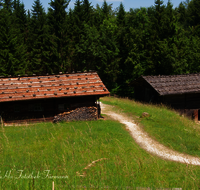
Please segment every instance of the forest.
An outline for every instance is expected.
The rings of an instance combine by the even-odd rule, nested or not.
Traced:
[[[195,73],[200,72],[200,0],[188,0],[180,3],[178,7],[174,7],[170,1],[165,5],[163,1],[158,0],[150,7],[132,8],[126,12],[122,2],[117,9],[113,9],[112,5],[104,1],[102,6],[96,5],[96,7],[92,6],[89,0],[76,0],[73,10],[68,7],[70,0],[50,0],[48,10],[46,13],[40,0],[35,0],[31,10],[26,11],[23,3],[19,0],[0,0],[0,76],[36,75],[51,74],[93,70],[97,71],[102,80],[111,93],[130,97],[134,97],[134,90],[131,84],[132,81],[142,75],[167,75]]]

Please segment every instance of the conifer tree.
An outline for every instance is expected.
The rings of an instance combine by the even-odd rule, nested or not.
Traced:
[[[72,64],[71,68],[75,71],[84,70],[84,63],[83,56],[85,52],[83,52],[83,50],[81,46],[81,39],[83,35],[84,37],[84,18],[83,5],[81,1],[80,0],[76,0],[74,5],[74,9],[71,15],[71,20],[69,20],[70,23],[72,27],[72,30],[70,30],[70,35],[72,40],[70,43],[71,50],[73,53],[71,56]]]
[[[4,1],[3,5],[3,9],[1,10],[0,25],[1,29],[0,36],[1,45],[0,46],[0,74],[3,75],[11,75],[24,74],[25,72],[25,51],[23,48],[23,40],[21,40],[19,34],[20,34],[20,30],[15,23],[15,18],[13,12],[12,14],[13,6],[13,2],[11,1]]]
[[[116,81],[118,73],[119,61],[118,56],[119,50],[117,46],[117,40],[116,42],[117,35],[117,31],[118,27],[117,26],[116,19],[113,17],[105,19],[104,19],[103,23],[100,25],[99,34],[99,44],[97,44],[98,52],[97,57],[98,55],[98,59],[95,64],[95,67],[103,81],[105,81],[106,86],[111,90],[115,88],[116,88]]]
[[[51,34],[51,50],[50,50],[52,54],[51,57],[51,64],[52,72],[54,72],[65,71],[67,67],[67,53],[66,48],[68,43],[67,32],[67,22],[66,24],[67,19],[67,15],[66,8],[67,8],[69,4],[69,0],[56,0],[52,1],[48,4],[50,4],[50,8],[48,10],[48,21],[49,27]]]
[[[176,14],[178,21],[182,26],[183,27],[185,28],[186,27],[186,23],[187,19],[186,21],[187,17],[186,12],[186,8],[182,2],[178,5],[180,6],[176,9],[177,15]]]
[[[91,55],[89,52],[90,44],[88,43],[87,34],[88,31],[87,28],[93,25],[93,8],[89,2],[88,0],[84,0],[82,3],[80,0],[76,0],[74,9],[72,14],[72,18],[70,23],[73,22],[73,24],[71,24],[73,28],[72,33],[71,35],[73,40],[71,43],[72,52],[73,52],[72,58],[72,62],[74,70],[76,71],[78,70],[83,71],[87,69],[89,70],[93,69],[88,65],[91,65],[91,59],[92,61]]]
[[[11,0],[3,0],[3,8],[9,12],[10,13],[12,13],[13,9],[13,1]]]
[[[47,25],[46,20],[46,14],[40,0],[35,0],[33,5],[32,7],[31,14],[32,16],[30,22],[30,38],[31,36],[29,43],[31,43],[31,45],[29,49],[30,53],[31,61],[29,65],[29,72],[31,73],[35,73],[39,74],[46,73],[50,72],[51,70],[49,67],[49,61],[50,63],[49,54],[50,54],[49,47],[50,44],[47,42],[49,41]]]
[[[94,18],[94,24],[97,29],[98,29],[103,20],[102,15],[102,11],[100,6],[98,5],[100,4],[97,4],[95,9],[94,10],[94,15],[93,20]]]
[[[84,22],[88,24],[88,23],[93,24],[93,7],[92,7],[90,2],[88,1],[90,0],[83,0],[82,9],[83,7],[83,11],[84,17],[83,15]]]
[[[21,3],[20,0],[14,0],[14,9],[13,11],[14,23],[13,23],[15,28],[19,29],[18,33],[17,35],[20,42],[21,49],[23,49],[24,50],[20,53],[24,54],[23,59],[24,66],[22,67],[26,68],[27,64],[26,63],[27,60],[26,59],[27,50],[26,41],[27,22],[27,18],[26,11],[24,5],[24,3]]]
[[[128,54],[128,50],[125,38],[126,38],[128,27],[127,29],[126,22],[127,24],[126,17],[126,13],[124,7],[122,3],[121,2],[117,13],[116,21],[118,26],[117,39],[116,38],[117,42],[119,51],[118,58],[120,60],[119,63],[119,72],[117,78],[117,82],[118,84],[117,89],[121,88],[119,89],[121,90],[117,90],[116,93],[120,93],[119,91],[123,92],[127,92],[127,83],[126,83],[129,76],[130,70],[129,72],[126,68],[125,65],[125,61],[127,58]],[[128,72],[127,74],[127,70]]]
[[[155,9],[151,10],[150,8],[150,18],[151,22],[149,31],[151,40],[149,41],[148,46],[151,50],[148,54],[150,54],[146,57],[151,57],[152,64],[149,65],[149,72],[152,72],[153,75],[165,74],[169,74],[169,70],[171,70],[171,68],[169,64],[166,60],[164,51],[168,42],[168,39],[173,37],[174,32],[175,30],[174,25],[176,21],[174,19],[174,13],[172,9],[171,3],[169,1],[167,7],[164,6],[162,1],[158,0],[156,0],[155,3]]]
[[[3,7],[3,2],[4,1],[0,0],[0,11]]]
[[[190,27],[194,27],[195,29],[195,34],[199,36],[200,38],[200,0],[193,0],[188,4],[187,15],[188,24]]]
[[[4,42],[3,42],[5,37],[4,36],[5,28],[4,24],[5,26],[5,19],[4,21],[5,17],[4,19],[5,14],[5,10],[3,10],[3,4],[1,4],[0,11],[0,32],[1,30],[0,35],[0,73],[1,77],[3,75],[5,75],[6,70],[5,65],[6,67],[5,63],[4,52],[3,54],[2,47],[4,46]]]
[[[15,15],[13,15],[15,20],[15,24],[17,24],[20,29],[20,33],[22,34],[21,38],[22,36],[23,40],[25,40],[23,36],[24,35],[27,23],[27,18],[26,11],[24,5],[24,3],[21,3],[20,0],[14,0],[14,9],[13,14]]]
[[[125,65],[126,77],[126,81],[125,81],[127,96],[133,96],[133,90],[129,84],[133,79],[137,78],[142,75],[146,75],[148,72],[152,74],[153,73],[153,69],[151,68],[155,65],[152,62],[150,55],[151,55],[152,49],[150,35],[150,31],[149,33],[151,23],[148,14],[150,14],[152,10],[148,10],[145,8],[141,8],[139,9],[133,10],[129,16],[128,21],[128,27],[127,34],[125,38],[125,41],[127,45],[127,57],[125,61]]]
[[[70,8],[68,13],[67,22],[68,27],[67,32],[68,37],[69,41],[68,45],[66,46],[68,47],[67,50],[69,52],[67,56],[67,60],[68,66],[66,69],[67,72],[69,72],[73,71],[74,67],[73,57],[74,47],[74,23],[73,18],[74,20],[73,14],[73,10]]]
[[[125,17],[126,13],[124,7],[124,5],[122,3],[121,1],[117,15],[117,19],[116,17],[118,25],[125,26]]]
[[[108,5],[106,1],[107,0],[104,0],[102,7],[101,6],[102,11],[102,15],[103,21],[106,17],[107,19],[110,15],[110,13],[111,7],[113,5]]]

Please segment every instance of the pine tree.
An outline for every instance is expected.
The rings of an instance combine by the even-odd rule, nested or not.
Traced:
[[[93,20],[93,7],[92,7],[90,2],[88,1],[90,0],[83,0],[83,4],[82,5],[84,17],[83,18],[85,23],[88,24],[88,23],[93,24],[94,23]]]
[[[189,2],[190,4],[190,0],[185,0],[185,2],[183,2],[186,8],[188,8]],[[182,2],[181,1],[181,3],[182,3]]]
[[[126,42],[126,38],[125,40],[128,30],[128,29],[126,25],[127,21],[126,20],[126,13],[124,7],[122,3],[121,2],[118,10],[116,19],[118,27],[117,38],[117,43],[119,51],[118,58],[120,60],[119,63],[119,73],[117,77],[117,85],[118,83],[117,89],[120,89],[120,92],[119,90],[115,92],[121,95],[124,93],[122,92],[127,92],[129,87],[127,87],[127,82],[129,75],[130,71],[128,71],[128,74],[125,64],[125,59],[126,61],[128,54],[128,50],[129,52]],[[126,95],[128,94],[123,94]]]
[[[94,25],[96,28],[100,28],[99,27],[103,20],[102,16],[102,12],[101,7],[97,4],[95,9],[94,10],[94,18],[93,16],[94,21]]]
[[[186,8],[182,2],[178,5],[180,6],[176,9],[177,15],[176,14],[179,23],[185,28],[186,26],[186,17],[187,19],[186,12]]]
[[[195,31],[195,35],[198,35],[200,38],[200,0],[193,0],[188,4],[187,15],[188,24],[190,27],[194,27]]]
[[[5,55],[3,51],[2,52],[2,48],[3,50],[5,49],[1,47],[4,47],[5,31],[6,30],[5,26],[6,28],[5,23],[5,10],[3,8],[3,4],[1,4],[0,13],[0,32],[1,30],[0,35],[0,74],[1,76],[6,74],[6,68],[5,59]]]
[[[83,5],[81,1],[80,0],[76,0],[74,5],[74,10],[72,11],[71,18],[69,21],[71,26],[72,26],[72,30],[70,30],[70,34],[71,38],[72,39],[70,43],[71,51],[73,52],[71,56],[72,63],[71,64],[71,69],[75,71],[80,71],[85,69],[84,60],[83,56],[84,58],[85,50],[84,52],[81,46],[81,40],[83,35],[84,37],[84,14]]]
[[[3,7],[3,2],[4,1],[0,0],[0,11]]]
[[[127,46],[127,57],[125,61],[125,69],[127,77],[126,80],[126,84],[128,95],[129,96],[133,96],[133,91],[128,85],[133,79],[137,78],[142,75],[152,74],[153,73],[153,69],[154,63],[152,63],[151,57],[153,46],[153,44],[151,44],[150,29],[151,23],[148,14],[151,14],[152,8],[148,9],[144,8],[140,8],[140,9],[133,10],[129,16],[128,21],[128,27],[127,25],[128,30],[127,34],[125,38]],[[154,35],[156,34],[151,34]]]
[[[52,54],[51,57],[51,66],[52,72],[66,71],[67,67],[67,53],[66,48],[68,43],[67,32],[67,22],[66,24],[67,19],[67,15],[66,8],[67,8],[69,4],[69,0],[56,0],[52,1],[48,4],[50,4],[50,7],[48,13],[48,21],[49,27],[51,34],[51,50],[50,50]]]
[[[102,7],[101,6],[102,11],[102,15],[103,21],[106,17],[107,19],[110,15],[110,13],[111,7],[113,5],[108,5],[106,1],[107,0],[104,0]]]
[[[27,18],[26,11],[24,5],[24,3],[21,3],[20,0],[14,0],[14,9],[13,14],[15,15],[13,15],[15,18],[15,24],[17,24],[20,29],[20,33],[23,35],[21,37],[25,40],[23,36],[24,32],[25,33],[27,22]]]
[[[12,13],[13,9],[13,1],[11,0],[3,0],[3,8],[9,12],[10,13]]]
[[[118,56],[119,50],[117,46],[117,31],[118,27],[117,26],[116,20],[113,16],[113,18],[104,19],[103,23],[100,25],[99,34],[99,43],[97,47],[98,49],[98,59],[95,64],[95,67],[103,81],[105,81],[105,83],[109,90],[115,89],[116,87],[116,81],[118,73],[119,61]]]
[[[18,28],[18,26],[15,22],[15,18],[13,12],[12,14],[13,7],[13,3],[10,1],[4,1],[3,8],[1,11],[0,24],[1,29],[0,38],[1,43],[0,50],[0,68],[1,66],[0,73],[2,75],[13,75],[24,74],[25,72],[25,52],[23,44],[23,40],[20,39],[20,28]]]
[[[50,57],[49,59],[50,53],[49,46],[50,44],[48,43],[49,39],[47,26],[46,21],[46,14],[40,0],[35,0],[31,12],[32,17],[31,17],[29,26],[30,30],[29,37],[30,37],[29,42],[31,45],[29,49],[29,53],[31,58],[31,62],[29,64],[29,72],[31,73],[35,73],[39,74],[51,72],[51,70],[49,67]]]
[[[20,0],[14,0],[14,8],[13,12],[14,22],[13,26],[17,29],[19,29],[17,34],[19,41],[20,45],[19,49],[21,49],[21,53],[22,57],[21,60],[21,64],[23,64],[23,69],[26,70],[27,64],[27,56],[26,58],[27,52],[26,39],[27,21],[27,17],[25,8],[23,3],[20,2]]]
[[[125,26],[126,20],[125,22],[125,17],[126,13],[124,7],[124,6],[121,1],[117,15],[117,21],[118,25]]]
[[[150,41],[149,39],[148,47],[152,50],[148,53],[147,57],[151,57],[152,64],[149,65],[149,72],[151,71],[153,75],[166,74],[170,74],[171,70],[172,70],[172,66],[168,60],[166,58],[167,54],[166,53],[167,48],[172,42],[173,44],[173,39],[176,34],[176,32],[177,22],[175,17],[175,13],[170,2],[168,2],[167,7],[164,6],[162,1],[158,0],[156,0],[155,3],[155,8],[154,10],[150,10],[151,12],[150,17],[151,23],[149,32],[150,36]]]

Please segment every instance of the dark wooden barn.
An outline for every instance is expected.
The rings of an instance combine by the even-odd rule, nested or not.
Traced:
[[[55,116],[64,112],[67,113],[78,108],[85,107],[89,108],[94,107],[98,108],[98,99],[109,94],[109,92],[101,80],[96,72],[87,72],[85,73],[78,73],[64,74],[54,75],[38,76],[32,75],[34,76],[2,77],[0,79],[0,110],[1,120],[4,124],[15,123],[27,122],[40,121],[52,121]],[[99,116],[99,109],[95,109],[97,113],[93,114],[96,120]]]
[[[163,103],[169,105],[173,108],[177,110],[182,114],[184,114],[196,120],[200,120],[200,74],[188,74],[186,75],[181,75],[159,76],[142,76],[134,81],[133,83],[135,91],[135,99],[141,101],[151,103]]]

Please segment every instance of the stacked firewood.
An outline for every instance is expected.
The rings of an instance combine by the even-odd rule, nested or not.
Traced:
[[[53,122],[55,123],[63,121],[74,121],[91,120],[97,120],[97,108],[93,106],[91,107],[83,107],[77,108],[73,110],[59,114],[56,116],[54,116],[54,118]]]

